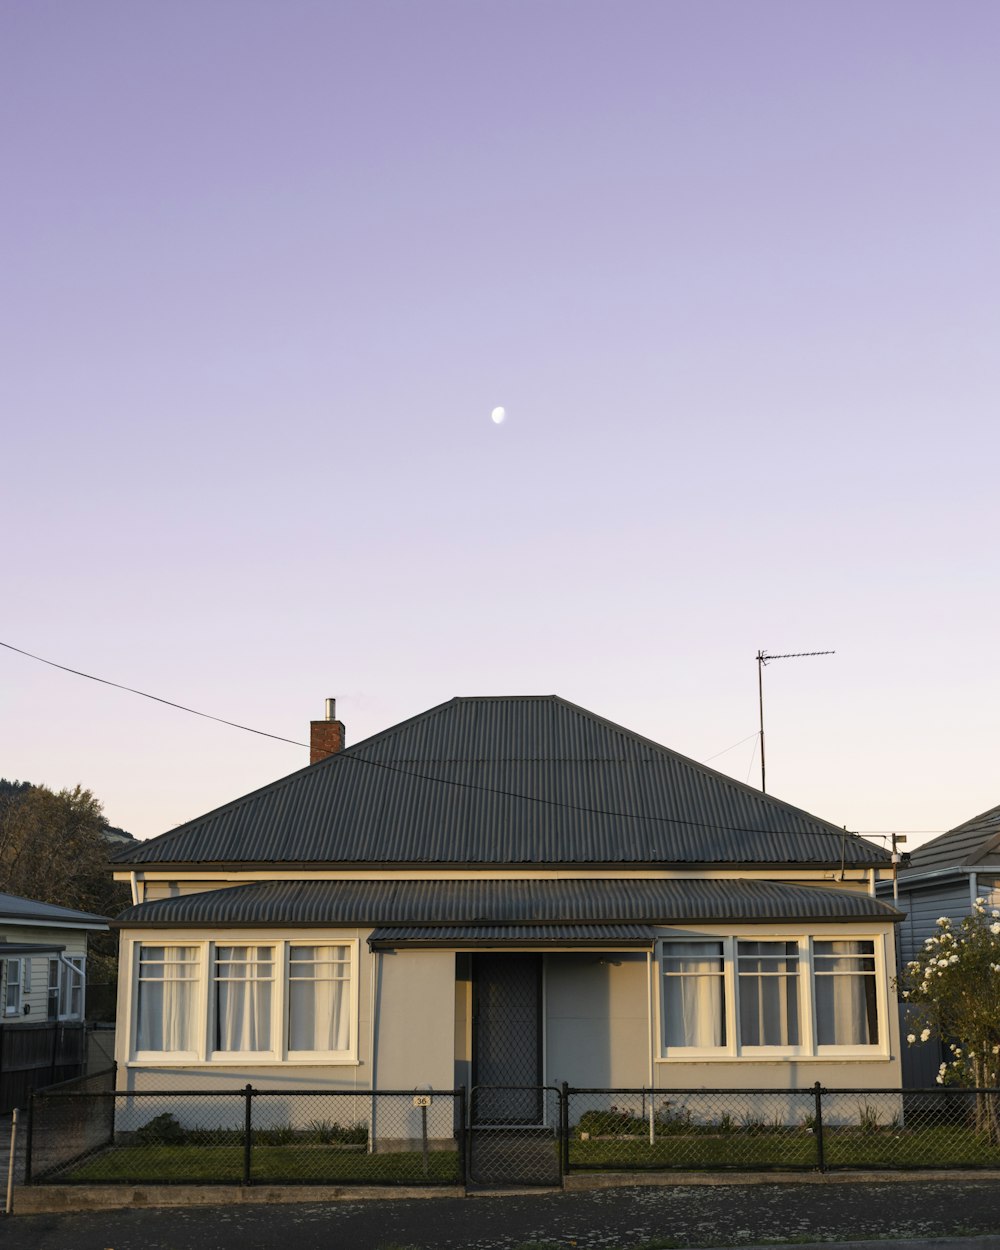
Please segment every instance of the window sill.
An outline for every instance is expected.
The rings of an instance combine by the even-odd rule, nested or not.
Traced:
[[[776,1053],[772,1055],[754,1054],[728,1054],[708,1055],[704,1054],[657,1056],[655,1062],[661,1064],[676,1064],[727,1063],[744,1065],[765,1063],[770,1064],[889,1062],[894,1057],[883,1052],[869,1052],[856,1051],[818,1054]]]
[[[125,1066],[129,1068],[140,1069],[154,1067],[198,1068],[215,1069],[220,1067],[235,1068],[260,1067],[287,1068],[298,1067],[361,1067],[361,1060],[354,1058],[339,1058],[281,1059],[270,1055],[264,1056],[245,1055],[234,1058],[215,1058],[159,1056],[154,1054],[127,1060]]]

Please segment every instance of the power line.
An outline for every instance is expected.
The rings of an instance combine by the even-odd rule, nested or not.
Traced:
[[[613,818],[682,825],[735,833],[759,833],[768,831],[758,829],[634,813],[612,811],[579,805],[453,779],[438,777],[413,771],[344,751],[333,757],[339,760],[347,759],[424,781],[478,791],[564,809]],[[0,640],[0,646],[53,668],[122,690],[224,725],[307,749],[309,744],[247,726],[191,708],[146,692],[63,665]],[[829,835],[820,830],[802,830],[798,832],[830,836],[840,831],[831,830]]]
[[[7,643],[0,641],[0,646],[57,669],[146,698],[191,714],[258,735],[285,742],[308,749],[308,744],[303,743],[196,710],[172,701],[99,677],[54,662]]]
[[[749,735],[728,747],[701,761],[703,765],[725,754],[748,741],[752,738],[757,739],[758,733],[756,730],[753,734]]]

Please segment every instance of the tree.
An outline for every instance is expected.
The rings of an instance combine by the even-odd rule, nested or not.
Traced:
[[[941,1064],[937,1078],[938,1083],[995,1089],[1000,1085],[1000,909],[987,909],[985,898],[976,898],[973,912],[956,928],[947,916],[937,920],[938,933],[927,939],[917,958],[909,963],[897,983],[902,998],[916,1006],[920,1042],[939,1036],[950,1057]],[[1000,1119],[995,1095],[979,1097],[976,1104],[977,1128],[987,1132],[994,1141],[1000,1141]],[[916,1044],[919,1038],[913,1032],[906,1037],[909,1044]]]
[[[91,792],[79,786],[55,792],[44,786],[5,782],[0,785],[0,891],[44,902],[112,917],[129,904],[128,889],[112,880],[102,805]],[[115,978],[116,934],[94,934],[91,940],[91,980],[112,982]]]

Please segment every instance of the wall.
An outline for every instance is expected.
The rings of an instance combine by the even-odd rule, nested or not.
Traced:
[[[906,888],[905,878],[899,881],[898,907],[907,914],[899,926],[899,957],[902,965],[913,959],[927,938],[939,932],[936,921],[939,917],[948,916],[956,923],[971,911],[969,875],[964,872],[960,877],[924,886],[915,883],[912,888]]]
[[[640,1086],[649,1084],[649,1040],[647,994],[647,960],[645,952],[550,953],[545,961],[546,1038],[546,1082],[553,1085],[565,1081],[574,1086]]]
[[[86,956],[86,932],[42,927],[5,926],[2,931],[8,942],[19,944],[51,944],[64,947],[63,954],[67,956]],[[22,1004],[30,1005],[30,1012],[26,1015],[22,1012],[19,1017],[0,1015],[0,1021],[15,1023],[18,1019],[30,1022],[44,1022],[47,1017],[49,959],[56,956],[47,953],[19,957],[23,960],[31,959],[31,991],[22,997]],[[0,1012],[4,1000],[0,999]]]

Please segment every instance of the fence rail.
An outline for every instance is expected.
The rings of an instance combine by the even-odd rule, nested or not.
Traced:
[[[115,1091],[72,1084],[34,1092],[29,1104],[26,1183],[71,1184],[188,1183],[287,1184],[559,1184],[562,1176],[573,1171],[971,1169],[1000,1168],[1000,1089],[828,1089],[821,1086],[787,1090],[536,1087],[476,1087],[469,1099],[464,1088],[446,1091],[349,1091],[276,1089]]]

